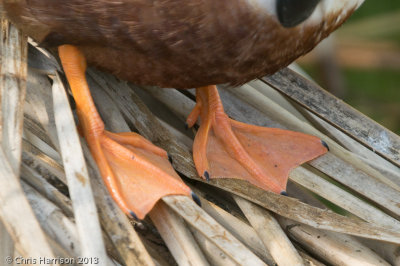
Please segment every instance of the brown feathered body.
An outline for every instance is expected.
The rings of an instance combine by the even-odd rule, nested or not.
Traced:
[[[89,64],[110,72],[121,78],[139,84],[165,87],[188,88],[221,83],[240,84],[275,72],[309,51],[319,42],[342,23],[354,10],[347,11],[339,20],[335,14],[331,14],[320,22],[308,27],[283,28],[276,19],[262,9],[250,4],[248,0],[101,0],[94,1],[81,0],[3,0],[2,5],[10,19],[29,35],[44,45],[56,46],[63,44],[73,44],[79,46],[85,55]]]

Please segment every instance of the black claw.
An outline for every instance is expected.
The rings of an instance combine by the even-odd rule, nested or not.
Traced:
[[[188,130],[189,128],[188,124],[185,122],[185,129]]]
[[[211,181],[210,180],[210,176],[207,170],[206,172],[205,170],[204,174],[203,174],[207,182]]]
[[[135,213],[133,211],[129,211],[130,216],[134,219],[137,220],[139,220]]]
[[[168,154],[168,159],[171,164],[173,163],[172,156],[171,158],[170,154]]]
[[[191,194],[192,198],[196,204],[200,207],[201,207],[201,202],[199,197],[192,191],[191,190]]]
[[[281,191],[281,193],[280,194],[284,196],[288,196],[288,193],[285,191]]]
[[[325,141],[321,140],[322,145],[327,148],[328,151],[330,151],[329,147],[327,143]]]

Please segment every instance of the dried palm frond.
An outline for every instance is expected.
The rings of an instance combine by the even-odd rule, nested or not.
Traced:
[[[384,265],[400,263],[397,250],[400,243],[400,171],[398,167],[398,149],[399,137],[364,117],[296,73],[287,69],[262,80],[254,81],[237,88],[220,87],[221,96],[228,114],[235,119],[263,126],[272,126],[305,132],[322,138],[330,147],[329,153],[291,171],[287,197],[261,190],[242,180],[218,179],[206,182],[197,176],[190,151],[193,133],[184,129],[184,120],[194,105],[192,92],[138,86],[121,81],[112,76],[90,68],[87,77],[96,104],[107,128],[116,132],[134,130],[168,151],[172,157],[174,166],[188,185],[200,196],[203,208],[198,207],[190,198],[182,196],[166,196],[157,204],[150,217],[142,221],[131,220],[121,212],[106,190],[93,160],[83,139],[79,139],[65,89],[67,85],[63,80],[57,61],[42,50],[30,45],[28,59],[26,53],[26,40],[14,28],[3,22],[1,55],[2,113],[0,164],[0,218],[10,235],[1,234],[1,247],[16,245],[16,252],[11,248],[0,249],[0,255],[33,257],[38,256],[50,257],[58,256],[75,258],[84,256],[100,260],[100,264],[131,265],[168,265],[176,263],[183,265],[274,265],[321,265],[325,263],[340,265]],[[267,83],[289,96],[284,96],[269,87]],[[25,80],[27,89],[26,101],[23,107]],[[17,69],[8,69],[11,59]],[[329,209],[332,204],[336,206],[337,213]],[[381,144],[384,136],[391,141]],[[19,130],[24,120],[24,134]],[[360,129],[368,129],[368,136]],[[22,149],[22,164],[19,159]],[[369,148],[379,151],[374,153]]]

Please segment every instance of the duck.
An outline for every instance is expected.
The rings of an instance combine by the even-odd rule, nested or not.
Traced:
[[[196,0],[189,1],[171,0],[1,0],[0,7],[10,21],[45,48],[56,48],[75,101],[80,126],[105,183],[114,200],[125,213],[137,219],[143,219],[160,198],[169,195],[186,195],[198,202],[197,196],[179,177],[169,162],[168,153],[135,132],[114,133],[107,131],[93,101],[85,76],[86,66],[92,66],[112,74],[119,78],[137,84],[179,89],[196,88],[196,104],[186,121],[187,126],[192,127],[200,119],[200,125],[193,144],[193,159],[199,176],[207,180],[214,178],[236,178],[243,179],[265,190],[286,195],[286,184],[290,170],[301,164],[324,154],[328,151],[327,145],[317,137],[281,129],[255,126],[230,119],[224,110],[216,84],[227,84],[235,86],[275,73],[314,48],[318,43],[343,24],[352,13],[362,4],[363,0]]]

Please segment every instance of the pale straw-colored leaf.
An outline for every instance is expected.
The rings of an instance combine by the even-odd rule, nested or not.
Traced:
[[[318,230],[314,228],[285,219],[279,219],[281,224],[286,230],[290,236],[292,238],[303,245],[307,250],[333,265],[346,265],[350,266],[355,265],[390,265],[386,262],[374,252],[360,243],[352,237],[335,233]]]
[[[305,265],[301,257],[284,232],[276,220],[268,211],[249,201],[234,195],[234,199],[239,206],[267,249],[278,265]]]
[[[178,265],[209,265],[208,261],[207,261],[184,221],[181,217],[170,210],[164,202],[160,201],[153,208],[149,215],[157,229],[173,255]]]
[[[7,247],[2,254],[7,256],[11,256],[13,240],[19,252],[25,256],[52,256],[53,254],[25,196],[19,183],[19,167],[21,159],[21,147],[23,116],[23,104],[25,96],[27,68],[27,46],[26,37],[3,17],[1,17],[1,25],[0,38],[2,42],[0,46],[0,58],[1,62],[0,73],[1,106],[0,127],[1,150],[0,153],[0,181],[2,184],[0,186],[0,213],[2,232],[0,239],[2,246]],[[5,233],[5,227],[9,234]],[[36,241],[42,241],[38,245]]]
[[[58,76],[55,77],[52,88],[53,92],[53,98],[54,112],[58,136],[65,172],[67,178],[69,190],[72,202],[80,244],[82,248],[81,255],[88,257],[96,257],[101,262],[106,262],[106,255],[96,208],[85,162],[80,144],[80,142],[65,90]]]
[[[53,253],[48,244],[45,236],[23,192],[18,178],[12,169],[2,149],[0,149],[0,216],[7,230],[10,234],[18,250],[23,256],[36,258],[43,257],[54,257]]]
[[[275,262],[263,244],[259,237],[253,228],[246,223],[231,214],[214,204],[200,197],[202,204],[202,208],[212,217],[219,223],[223,226],[230,232],[239,240],[243,243],[252,251],[259,257],[265,261],[269,265],[275,264]],[[197,194],[203,193],[199,190],[195,190]]]
[[[238,265],[235,261],[228,256],[220,249],[214,244],[210,241],[201,233],[195,229],[192,228],[192,232],[194,236],[211,265],[220,266],[233,266]]]
[[[240,242],[235,238],[226,230],[207,214],[190,199],[184,196],[167,196],[162,199],[172,209],[183,217],[187,223],[203,234],[211,242],[224,252],[228,256],[233,260],[240,265],[264,265],[266,264],[251,252]]]

